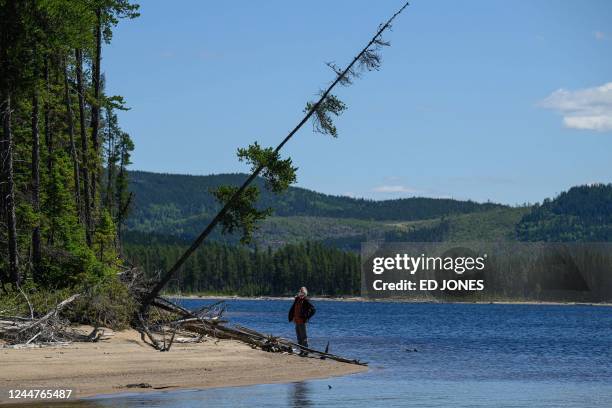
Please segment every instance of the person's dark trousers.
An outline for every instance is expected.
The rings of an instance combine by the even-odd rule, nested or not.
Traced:
[[[300,345],[306,347],[308,347],[308,341],[307,337],[306,324],[304,323],[297,323],[296,325],[295,323],[296,334],[299,346]]]

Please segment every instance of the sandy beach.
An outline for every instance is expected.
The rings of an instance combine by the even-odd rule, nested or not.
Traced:
[[[114,333],[106,340],[95,343],[74,343],[66,346],[20,349],[0,348],[0,404],[36,401],[9,399],[9,389],[72,389],[72,399],[108,394],[127,392],[144,392],[179,389],[192,389],[288,382],[350,374],[365,371],[366,367],[312,358],[303,358],[293,355],[263,352],[236,341],[208,339],[202,343],[175,343],[170,352],[158,352],[142,342],[138,333],[132,330]],[[151,386],[146,388],[132,386],[143,383]]]

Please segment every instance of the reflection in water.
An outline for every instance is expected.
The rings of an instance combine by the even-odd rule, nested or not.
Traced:
[[[310,399],[311,395],[311,385],[306,382],[298,382],[290,384],[290,393],[289,406],[301,408],[305,407],[309,407],[313,406],[312,400]]]

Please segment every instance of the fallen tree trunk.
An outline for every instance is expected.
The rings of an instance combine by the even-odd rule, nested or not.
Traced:
[[[78,298],[81,294],[75,294],[64,300],[55,306],[56,307],[41,318],[37,320],[30,323],[21,329],[20,332],[21,333],[25,331],[41,325],[50,319],[57,316],[60,311],[69,304]]]
[[[225,325],[226,321],[220,320],[220,316],[211,316],[207,317],[199,316],[195,313],[162,297],[157,297],[152,301],[152,305],[160,308],[163,310],[177,314],[180,318],[168,324],[197,334],[201,336],[205,335],[221,339],[230,339],[239,341],[268,352],[279,352],[294,353],[295,349],[318,356],[323,359],[329,359],[345,363],[361,365],[366,365],[368,364],[356,359],[351,359],[307,347],[302,346],[287,339],[261,333],[255,330],[238,325],[231,327]],[[199,311],[210,309],[212,305],[207,306]],[[156,347],[161,350],[158,341]]]
[[[97,341],[99,337],[98,329],[95,329],[89,334],[82,333],[70,326],[70,322],[60,316],[60,312],[78,298],[81,294],[75,294],[60,302],[52,309],[40,318],[33,318],[33,311],[30,318],[18,316],[0,316],[0,336],[9,346],[28,346],[32,344],[48,344],[63,343],[73,341]]]
[[[223,320],[222,316],[225,311],[225,301],[220,301],[209,304],[192,311],[165,298],[157,296],[151,303],[156,312],[155,318],[150,314],[146,317],[137,312],[131,326],[140,332],[143,341],[160,351],[169,351],[178,335],[187,337],[180,338],[180,342],[201,342],[205,336],[220,339],[229,339],[236,340],[265,351],[289,353],[306,352],[324,359],[330,359],[350,364],[367,365],[359,360],[351,359],[299,345],[287,339],[263,333],[239,325],[229,326],[227,320]],[[82,295],[74,294],[59,303],[41,317],[35,317],[32,310],[29,317],[17,316],[0,316],[0,338],[6,341],[9,346],[18,347],[29,347],[39,345],[66,344],[73,341],[98,341],[103,333],[96,328],[89,334],[83,333],[73,327],[68,320],[61,317],[61,312]],[[141,294],[146,293],[148,283],[137,270],[128,270],[120,277],[128,288],[132,297],[138,302]]]

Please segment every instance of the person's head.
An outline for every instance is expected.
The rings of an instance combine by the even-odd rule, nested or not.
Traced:
[[[306,287],[301,287],[298,293],[298,296],[302,297],[306,297],[308,295],[308,291]]]

